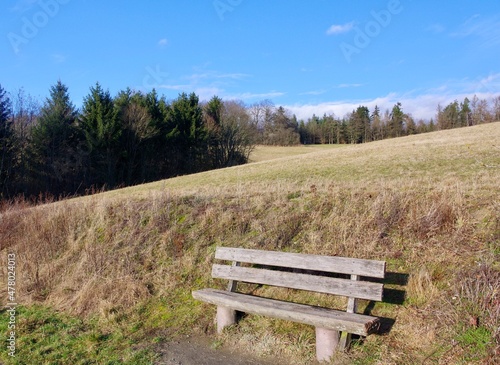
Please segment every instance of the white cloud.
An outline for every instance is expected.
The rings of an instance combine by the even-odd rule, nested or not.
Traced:
[[[353,100],[335,101],[311,104],[304,104],[286,105],[285,107],[297,116],[297,118],[306,120],[314,115],[319,116],[334,114],[337,117],[341,118],[350,113],[359,106],[366,106],[372,111],[377,104],[383,111],[386,105],[392,108],[391,101],[393,94],[387,95],[389,96],[377,98],[371,100],[367,99],[363,100]]]
[[[319,95],[323,94],[327,92],[327,90],[312,90],[314,91],[309,91],[298,94],[300,95]]]
[[[334,35],[348,32],[353,29],[354,25],[354,22],[350,22],[345,24],[339,25],[341,24],[335,24],[329,27],[326,32],[327,35]]]
[[[281,97],[287,93],[275,91],[270,91],[272,92],[262,93],[252,93],[248,92],[244,93],[230,95],[226,96],[222,95],[225,99],[233,99],[246,101],[251,100],[258,100],[269,99],[277,97]]]
[[[466,97],[470,99],[475,95],[480,99],[485,99],[489,101],[500,96],[500,89],[493,90],[493,89],[478,88],[475,92],[455,92],[441,93],[432,92],[415,95],[411,93],[407,94],[390,93],[385,96],[369,99],[348,100],[317,103],[285,105],[285,107],[297,116],[298,119],[308,120],[313,114],[320,116],[334,114],[337,118],[342,118],[350,113],[359,106],[365,106],[369,108],[371,113],[377,105],[383,113],[386,109],[390,111],[397,102],[401,103],[404,112],[412,115],[415,120],[421,119],[430,120],[431,118],[435,119],[438,105],[445,106],[451,103],[455,100],[462,102]],[[499,75],[492,79],[498,83]]]
[[[167,46],[169,42],[168,39],[164,38],[162,40],[161,38],[158,42],[158,46],[163,47]]]

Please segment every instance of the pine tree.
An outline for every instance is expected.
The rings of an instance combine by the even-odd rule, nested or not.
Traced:
[[[81,121],[81,128],[84,134],[87,151],[89,156],[87,168],[87,184],[91,184],[106,185],[111,188],[117,185],[117,170],[120,154],[120,139],[122,134],[122,130],[117,118],[113,100],[108,91],[104,91],[98,82],[95,87],[90,88],[90,93],[84,100]]]
[[[371,130],[370,123],[369,109],[365,106],[360,106],[352,113],[350,121],[351,135],[351,143],[362,143],[371,140],[370,131]]]
[[[198,97],[193,92],[189,96],[183,92],[171,105],[166,119],[167,123],[167,141],[172,152],[170,161],[173,173],[177,174],[182,173],[188,173],[198,171],[202,168],[207,146],[206,145],[207,132],[203,123],[203,116]]]
[[[376,140],[380,140],[384,138],[384,126],[382,122],[380,112],[380,108],[376,105],[373,112],[371,116],[371,122],[373,139]]]
[[[11,154],[12,138],[13,134],[11,121],[12,111],[12,105],[10,99],[7,94],[0,84],[0,198],[8,193],[8,187],[12,161],[12,152]]]
[[[460,106],[460,126],[469,126],[471,122],[471,113],[470,102],[468,98],[466,97],[463,102]]]
[[[141,169],[140,175],[142,181],[151,181],[165,178],[170,176],[169,156],[170,152],[167,141],[168,125],[167,117],[169,113],[170,107],[166,102],[164,97],[159,98],[154,89],[144,97],[145,106],[151,119],[151,126],[158,132],[149,140],[147,145],[142,148],[141,161],[140,165]]]
[[[146,154],[148,153],[147,146],[150,141],[158,135],[158,130],[155,126],[147,107],[145,96],[128,89],[119,93],[114,102],[118,119],[121,125],[122,132],[121,145],[123,162],[121,168],[123,171],[119,176],[124,175],[126,185],[130,185],[134,183],[139,183],[143,181],[143,175],[141,166],[147,158]]]
[[[67,87],[59,80],[56,85],[52,86],[50,90],[50,97],[46,99],[45,103],[41,110],[41,115],[36,126],[32,130],[32,146],[38,180],[42,185],[38,188],[42,191],[49,191],[53,193],[69,192],[75,188],[75,176],[79,167],[77,161],[76,152],[75,125],[77,117],[77,112],[75,106],[71,103]]]
[[[403,135],[403,124],[405,115],[402,110],[400,101],[399,103],[398,101],[394,106],[390,115],[389,128],[389,137],[398,137]]]

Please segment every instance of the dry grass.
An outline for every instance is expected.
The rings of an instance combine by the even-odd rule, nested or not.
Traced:
[[[249,158],[250,162],[259,162],[282,158],[287,158],[293,156],[301,155],[321,151],[337,148],[341,148],[347,145],[330,145],[326,144],[324,145],[303,145],[286,147],[272,146],[261,145],[257,146],[252,152]]]
[[[410,276],[408,282],[387,283],[389,291],[385,302],[374,305],[372,314],[395,319],[394,327],[381,336],[369,336],[364,343],[338,358],[337,363],[380,363],[389,364],[485,362],[498,352],[499,287],[486,278],[498,277],[500,252],[500,212],[498,184],[500,177],[500,123],[321,151],[178,178],[33,208],[6,206],[0,216],[0,260],[5,263],[8,252],[17,252],[19,301],[25,304],[39,302],[83,316],[99,315],[107,326],[116,326],[128,316],[138,318],[152,332],[168,329],[168,337],[179,333],[214,332],[211,315],[216,309],[191,299],[190,291],[207,286],[223,286],[222,282],[211,280],[210,272],[215,246],[224,245],[388,260],[388,271]],[[224,343],[290,358],[291,363],[309,363],[313,355],[313,335],[309,327],[249,315],[238,328],[220,338]],[[338,306],[328,298],[297,294],[300,300]],[[0,290],[0,303],[6,300],[5,285]],[[6,281],[6,269],[1,265],[0,276]],[[477,354],[470,349],[474,346],[485,350]]]

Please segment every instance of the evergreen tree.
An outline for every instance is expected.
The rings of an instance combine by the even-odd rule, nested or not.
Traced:
[[[200,171],[203,165],[203,160],[206,154],[206,144],[207,132],[203,123],[203,116],[198,97],[193,92],[189,96],[183,92],[170,106],[167,116],[167,132],[166,136],[171,152],[170,162],[173,174],[179,174]]]
[[[394,106],[390,115],[389,128],[389,137],[398,137],[403,135],[403,127],[404,119],[405,115],[402,110],[401,103],[397,102]]]
[[[460,126],[462,127],[466,126],[470,126],[471,120],[471,113],[470,102],[468,98],[466,97],[463,102],[460,106]]]
[[[155,129],[155,134],[142,149],[144,153],[141,156],[141,181],[153,181],[171,176],[169,162],[170,155],[170,150],[168,146],[167,135],[169,130],[167,117],[170,111],[170,107],[166,102],[164,97],[159,98],[154,88],[150,93],[146,94],[144,102],[151,120],[150,123],[151,127]]]
[[[351,137],[351,143],[362,143],[371,140],[370,135],[370,120],[369,111],[366,106],[359,106],[351,115],[350,121]]]
[[[443,109],[438,120],[438,128],[441,130],[447,129],[456,128],[460,125],[460,115],[458,101],[455,100],[453,103],[451,103]]]
[[[158,130],[149,113],[145,96],[139,93],[135,93],[128,89],[119,93],[114,102],[118,119],[121,124],[122,134],[121,139],[122,159],[121,174],[119,171],[118,176],[125,180],[125,185],[130,185],[144,181],[141,165],[149,158],[147,146],[152,139],[157,136]]]
[[[8,194],[9,180],[12,168],[12,139],[13,135],[11,118],[12,114],[12,105],[10,99],[5,91],[0,84],[0,198]]]
[[[222,128],[222,121],[224,110],[223,100],[216,96],[215,96],[204,106],[204,120],[207,133],[207,140],[209,152],[210,165],[214,168],[223,166],[224,160],[223,150],[220,147],[220,140],[223,133]]]
[[[376,105],[373,112],[371,116],[371,122],[373,139],[376,140],[380,140],[384,138],[385,134],[385,130],[381,117],[380,112],[380,108]]]
[[[86,186],[94,184],[101,185],[105,184],[111,188],[117,185],[117,169],[121,151],[120,140],[122,134],[122,130],[118,120],[114,106],[113,100],[108,91],[104,91],[98,82],[95,87],[90,88],[90,94],[84,100],[81,121],[81,128],[84,134],[88,156],[88,162],[86,170]]]
[[[78,142],[75,137],[75,124],[77,117],[76,109],[70,100],[67,87],[60,81],[50,89],[50,94],[41,110],[41,116],[32,131],[32,145],[34,161],[41,191],[51,191],[52,193],[73,192],[76,176],[80,168],[76,151],[76,146]]]

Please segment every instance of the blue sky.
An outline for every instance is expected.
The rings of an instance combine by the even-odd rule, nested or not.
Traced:
[[[203,101],[217,95],[225,99],[240,99],[249,104],[268,99],[291,110],[300,118],[332,113],[341,117],[358,106],[390,108],[398,101],[416,118],[433,118],[438,103],[444,104],[476,94],[481,98],[489,99],[500,95],[500,1],[458,0],[452,2],[420,0],[351,1],[333,0],[300,1],[282,0],[103,1],[91,0],[15,0],[0,4],[0,85],[11,93],[22,87],[31,95],[42,100],[48,95],[50,86],[60,80],[68,86],[73,102],[79,107],[90,89],[97,81],[113,95],[127,87],[146,92],[154,88],[169,99],[175,99],[180,92],[196,92]]]

